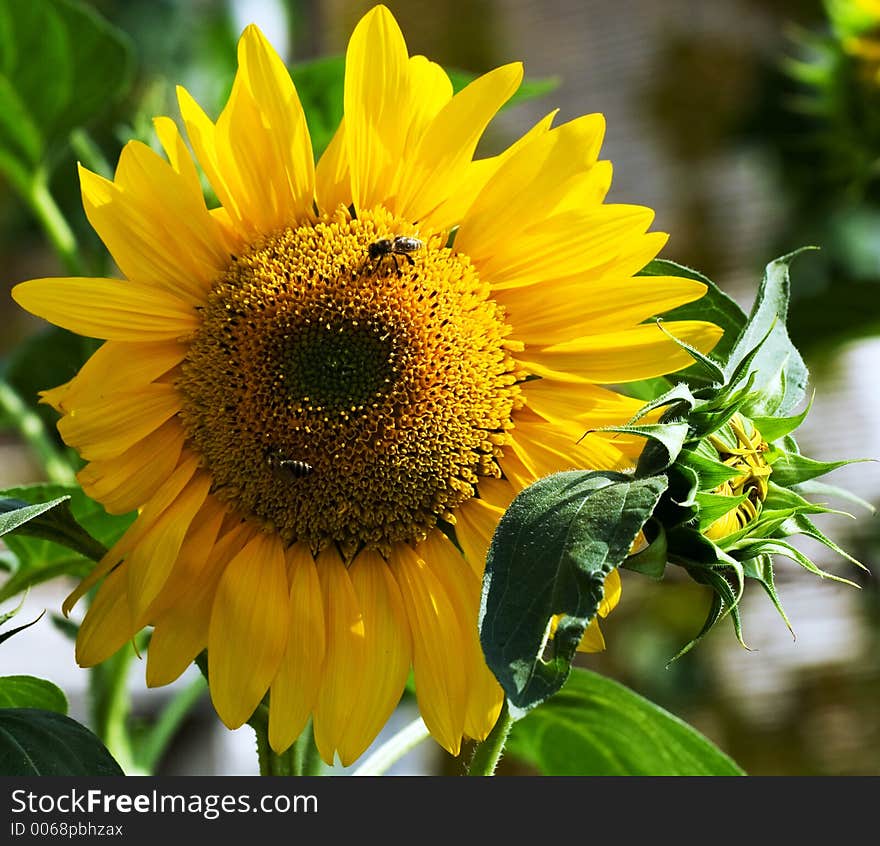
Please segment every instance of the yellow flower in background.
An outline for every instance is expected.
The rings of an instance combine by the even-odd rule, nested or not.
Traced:
[[[473,160],[483,129],[521,83],[522,67],[514,63],[485,74],[455,96],[446,72],[422,56],[410,56],[391,12],[379,5],[359,21],[347,49],[343,123],[316,166],[301,104],[283,63],[256,26],[247,27],[239,43],[239,68],[228,103],[214,123],[182,88],[179,106],[190,144],[221,205],[206,209],[195,165],[174,121],[164,116],[154,122],[168,161],[138,141],[125,145],[113,182],[81,168],[84,209],[126,279],[40,279],[20,284],[12,295],[26,309],[74,332],[107,340],[73,380],[44,395],[61,414],[60,434],[88,463],[78,477],[85,491],[114,514],[138,510],[137,520],[66,602],[65,611],[92,586],[100,585],[77,640],[77,661],[86,666],[103,661],[147,624],[154,626],[145,668],[149,685],[169,684],[207,647],[212,702],[230,728],[241,726],[269,692],[270,744],[280,753],[294,741],[311,715],[321,757],[350,765],[372,741],[397,705],[412,667],[420,711],[436,741],[457,755],[463,735],[482,740],[497,719],[503,694],[483,661],[476,626],[485,553],[498,519],[517,492],[543,475],[572,467],[611,468],[631,465],[642,444],[590,429],[624,423],[642,404],[604,387],[673,372],[692,361],[649,317],[702,296],[705,286],[683,278],[634,276],[664,245],[665,235],[649,232],[650,209],[603,203],[611,181],[611,164],[598,159],[605,121],[593,114],[553,127],[553,112],[498,157]],[[721,333],[712,323],[666,322],[667,332],[707,352]],[[620,592],[616,575],[606,588],[606,614]]]

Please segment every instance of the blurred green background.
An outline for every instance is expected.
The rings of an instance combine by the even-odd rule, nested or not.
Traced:
[[[555,91],[505,111],[491,126],[480,152],[497,152],[557,105],[561,121],[596,110],[606,115],[608,128],[602,156],[615,164],[611,201],[648,205],[656,211],[655,228],[672,234],[663,256],[700,269],[748,309],[765,263],[808,243],[823,249],[800,256],[793,265],[790,331],[811,370],[816,396],[813,410],[800,431],[801,447],[815,458],[880,457],[880,390],[880,197],[877,189],[880,149],[880,81],[837,49],[824,5],[804,0],[663,0],[409,0],[390,4],[413,53],[424,53],[449,68],[478,73],[509,61],[524,60],[527,78],[559,80]],[[785,560],[777,564],[777,586],[797,636],[794,640],[765,595],[749,590],[741,605],[749,652],[738,645],[730,627],[720,626],[699,647],[667,669],[666,662],[702,626],[709,592],[671,572],[661,584],[626,572],[622,604],[603,625],[609,649],[582,662],[624,683],[698,727],[752,774],[880,775],[880,597],[877,559],[880,531],[877,519],[856,508],[857,521],[834,515],[817,522],[875,573],[860,573],[819,546],[804,546],[820,566],[860,582],[861,590],[817,579]],[[291,64],[343,52],[350,32],[370,3],[323,0],[188,2],[180,0],[96,0],[91,6],[129,35],[135,52],[134,83],[124,101],[109,105],[89,127],[90,137],[59,159],[51,187],[86,250],[89,273],[113,272],[79,205],[75,158],[114,163],[121,144],[133,137],[152,142],[151,116],[177,113],[173,85],[184,84],[211,114],[216,115],[232,82],[238,33],[253,20]],[[40,331],[43,324],[17,308],[7,294],[14,284],[28,278],[65,274],[29,211],[0,177],[0,356]],[[207,707],[196,711],[163,763],[160,773],[248,772],[255,767],[246,728],[234,747]],[[69,644],[45,619],[38,625],[46,641],[22,638],[3,652],[4,672],[41,672],[69,692],[73,713],[87,694]],[[0,487],[38,480],[38,467],[13,432],[0,430]],[[880,464],[866,463],[840,469],[831,480],[875,504],[880,500]],[[457,765],[432,749],[404,761],[397,772],[455,771]],[[70,585],[44,584],[28,600],[28,608],[57,610]],[[132,676],[136,707],[147,713],[164,692],[144,690],[140,663]],[[332,113],[309,116],[315,133],[334,125]],[[522,772],[508,759],[503,772]]]

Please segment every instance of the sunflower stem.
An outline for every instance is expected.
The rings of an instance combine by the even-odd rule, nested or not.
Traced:
[[[300,736],[292,747],[294,755],[294,775],[321,775],[323,771],[323,762],[318,752],[314,737],[312,722],[309,720]]]
[[[350,774],[354,776],[376,776],[384,773],[406,753],[430,736],[429,730],[420,716],[394,735],[367,758]]]
[[[75,276],[83,275],[76,238],[66,219],[49,191],[48,181],[44,172],[40,171],[34,175],[25,198],[42,226],[55,252],[64,265],[68,273]]]
[[[489,736],[481,743],[477,745],[467,771],[467,776],[489,776],[493,775],[501,758],[506,741],[514,721],[509,711],[508,705],[505,698],[497,721]]]
[[[75,483],[75,474],[70,465],[53,443],[39,415],[29,409],[17,392],[5,381],[0,380],[0,407],[14,422],[21,436],[37,455],[49,480],[60,484],[69,485]]]
[[[109,659],[91,670],[89,674],[89,684],[92,697],[92,720],[96,733],[127,775],[139,775],[146,774],[136,763],[127,725],[130,709],[130,700],[127,682],[131,663],[136,652],[131,644],[126,644]]]

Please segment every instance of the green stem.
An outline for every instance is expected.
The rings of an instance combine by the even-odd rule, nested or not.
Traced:
[[[18,430],[24,439],[37,455],[50,481],[67,485],[75,483],[75,473],[51,439],[39,415],[30,410],[15,390],[5,381],[0,380],[0,408],[14,420]]]
[[[393,736],[360,764],[358,768],[351,773],[354,776],[374,776],[383,774],[393,764],[414,747],[428,738],[430,734],[423,720],[420,717],[410,723]]]
[[[467,776],[489,776],[493,775],[503,752],[504,746],[514,721],[510,714],[506,698],[498,719],[492,731],[486,739],[476,747],[467,772]]]
[[[147,774],[136,763],[127,726],[130,709],[130,700],[128,686],[129,669],[135,654],[134,649],[130,644],[126,644],[109,659],[91,670],[89,678],[93,701],[93,723],[96,733],[127,775]]]
[[[56,253],[69,273],[75,276],[83,275],[75,236],[49,190],[47,178],[43,172],[37,172],[32,181],[26,199],[47,235]]]
[[[309,721],[298,739],[284,753],[276,754],[271,748],[268,738],[268,708],[261,704],[248,723],[255,730],[260,773],[264,776],[284,776],[321,775],[323,764],[318,754],[314,739],[311,721]]]
[[[162,710],[157,721],[151,729],[143,745],[139,745],[137,758],[140,768],[149,773],[153,773],[169,743],[173,738],[181,723],[203,696],[207,688],[205,681],[200,675],[190,684],[178,692]]]

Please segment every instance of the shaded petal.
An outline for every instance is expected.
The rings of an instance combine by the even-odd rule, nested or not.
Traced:
[[[58,429],[65,442],[75,447],[86,460],[112,459],[120,455],[153,432],[181,409],[181,397],[172,385],[157,383],[129,392],[115,394],[107,399],[76,409],[58,422]]]
[[[352,195],[347,155],[347,145],[345,137],[345,122],[344,117],[335,134],[319,160],[315,172],[317,204],[321,211],[332,212],[340,206],[349,206],[352,201]]]
[[[400,591],[383,558],[374,550],[363,550],[348,569],[363,617],[365,650],[361,689],[349,691],[349,695],[357,704],[350,714],[343,736],[338,744],[339,756],[343,765],[348,766],[358,758],[378,734],[400,701],[410,669],[412,654],[410,630]]]
[[[147,623],[146,612],[158,595],[175,565],[186,535],[196,515],[205,501],[212,480],[206,473],[197,473],[176,499],[162,514],[147,534],[126,558],[125,564],[129,602],[134,622],[139,628]]]
[[[120,455],[110,459],[89,462],[77,475],[77,480],[88,495],[100,503],[111,514],[125,514],[139,507],[150,498],[173,472],[179,461],[185,437],[184,430],[176,421],[170,420]]]
[[[224,535],[215,545],[201,568],[192,572],[189,580],[179,579],[176,570],[169,581],[178,585],[179,594],[176,603],[170,605],[155,621],[147,655],[146,681],[148,686],[155,687],[170,683],[180,676],[202,651],[207,647],[212,609],[218,584],[230,560],[243,549],[253,531],[240,524]],[[185,559],[181,564],[196,563]]]
[[[467,711],[467,682],[463,660],[464,648],[463,637],[452,602],[442,584],[423,560],[407,544],[397,544],[392,549],[390,567],[401,591],[413,638],[413,663],[417,698],[421,714],[432,735],[451,755],[458,755]]]
[[[456,538],[462,549],[464,556],[478,577],[482,578],[487,554],[494,532],[505,509],[497,507],[482,499],[473,498],[462,505],[455,512],[455,530]],[[479,488],[482,493],[483,482],[480,482]]]
[[[152,285],[111,279],[87,278],[42,278],[21,283],[13,288],[12,296],[19,305],[34,314],[56,325],[85,336],[119,341],[151,341],[174,340],[191,334],[200,325],[194,309],[182,300]]]
[[[258,533],[227,565],[218,585],[211,612],[208,640],[208,659],[211,697],[218,714],[226,726],[233,729],[242,725],[250,718],[277,672],[287,643],[289,596],[283,548],[279,537]]]
[[[46,401],[59,412],[69,412],[76,407],[101,401],[113,393],[130,391],[145,387],[180,363],[186,354],[186,346],[170,341],[135,343],[107,341],[88,359],[75,377],[64,385],[43,394]]]
[[[133,637],[137,630],[132,625],[132,618],[128,602],[124,571],[120,568],[110,573],[100,587],[90,605],[77,634],[76,647],[76,661],[80,667],[92,667],[113,655],[119,648]]]
[[[290,586],[288,615],[289,623],[288,640],[284,656],[270,690],[269,741],[274,751],[279,754],[288,748],[302,732],[316,703],[321,683],[325,651],[325,634],[324,603],[314,558],[305,543],[297,543],[288,550],[286,556]]]
[[[200,460],[194,456],[185,455],[172,475],[165,480],[153,496],[144,506],[134,522],[96,565],[92,571],[65,600],[62,606],[63,614],[68,615],[74,604],[83,595],[131,552],[146,536],[167,508],[173,504],[195,473]]]
[[[318,556],[317,569],[322,591],[326,630],[325,664],[313,720],[315,742],[322,759],[332,765],[335,752],[340,748],[351,714],[359,704],[352,693],[362,688],[366,651],[364,618],[348,571],[334,547],[327,547]]]
[[[489,734],[499,715],[503,700],[502,689],[486,664],[479,640],[478,620],[481,588],[481,580],[466,563],[457,549],[441,531],[434,531],[416,550],[442,585],[454,608],[461,634],[460,648],[457,657],[464,667],[466,686],[466,703],[464,731],[469,737],[482,740]]]

